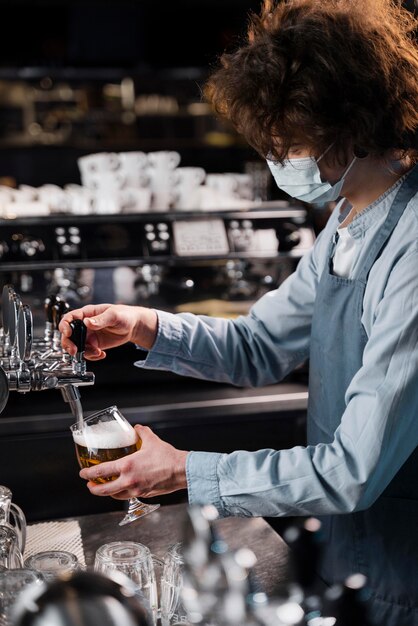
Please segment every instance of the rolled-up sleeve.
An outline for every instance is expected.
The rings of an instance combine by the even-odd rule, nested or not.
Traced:
[[[216,470],[219,489],[212,501],[222,515],[280,516],[285,515],[314,515],[346,513],[367,508],[376,500],[418,445],[418,252],[414,250],[396,263],[389,277],[384,294],[375,311],[375,317],[364,353],[362,366],[352,380],[346,393],[346,409],[332,443],[306,447],[298,446],[288,450],[265,449],[256,452],[238,451],[216,458]],[[199,452],[191,452],[188,457],[188,465],[192,468],[190,480],[193,484],[193,467],[199,467],[203,458]],[[204,504],[209,492],[205,491],[202,498],[192,484],[192,502]]]

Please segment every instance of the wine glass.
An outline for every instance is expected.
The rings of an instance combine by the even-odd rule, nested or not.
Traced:
[[[112,406],[95,413],[86,418],[81,426],[77,423],[70,427],[75,445],[78,462],[81,468],[87,468],[105,462],[112,461],[133,453],[140,449],[142,443],[135,430],[122,414],[116,406]],[[122,526],[136,520],[154,511],[159,508],[160,504],[145,504],[135,497],[129,499],[128,509],[124,518],[118,523]],[[117,476],[102,478],[97,478],[95,482],[100,484],[117,478]]]

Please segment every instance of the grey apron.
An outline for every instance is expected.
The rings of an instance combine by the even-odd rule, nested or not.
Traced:
[[[372,593],[372,623],[381,626],[418,626],[418,447],[395,476],[379,498],[369,509],[351,514],[322,517],[326,542],[320,572],[326,582],[331,584],[359,571],[367,576]],[[408,202],[418,190],[418,166],[415,166],[400,187],[384,223],[372,241],[364,264],[357,279],[342,278],[332,274],[333,237],[330,243],[329,260],[318,285],[312,323],[309,373],[308,444],[331,443],[346,407],[345,393],[353,377],[361,367],[364,348],[368,339],[361,322],[364,294],[370,270],[393,232]]]

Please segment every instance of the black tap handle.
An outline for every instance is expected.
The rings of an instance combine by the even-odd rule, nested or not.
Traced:
[[[60,300],[60,319],[69,311],[71,307],[70,307],[69,303],[65,300]]]
[[[44,306],[45,314],[47,322],[53,324],[54,320],[54,318],[53,307],[56,301],[56,297],[57,296],[54,294],[48,295],[44,301]]]
[[[82,320],[74,320],[69,324],[72,329],[72,334],[70,338],[72,342],[76,345],[78,354],[84,352],[86,339],[87,329],[85,325]]]
[[[57,330],[61,319],[61,306],[58,296],[51,308],[52,310],[52,317],[53,327],[56,331]]]
[[[69,304],[59,296],[56,296],[54,301],[51,307],[52,313],[52,320],[54,328],[58,330],[59,325],[62,318],[64,314],[70,310]]]

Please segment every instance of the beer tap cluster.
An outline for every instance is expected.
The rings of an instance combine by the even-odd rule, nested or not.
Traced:
[[[7,403],[10,390],[22,393],[52,389],[60,390],[64,400],[69,406],[77,421],[83,418],[79,387],[94,384],[94,373],[86,371],[84,355],[86,328],[80,320],[76,320],[71,323],[73,331],[71,340],[78,346],[75,357],[63,351],[61,345],[61,334],[58,327],[62,317],[70,308],[67,302],[57,295],[48,296],[45,301],[45,309],[46,319],[43,337],[34,338],[33,317],[29,305],[23,303],[21,297],[9,283],[3,287],[1,305],[3,326],[0,331],[0,412],[2,412]]]

